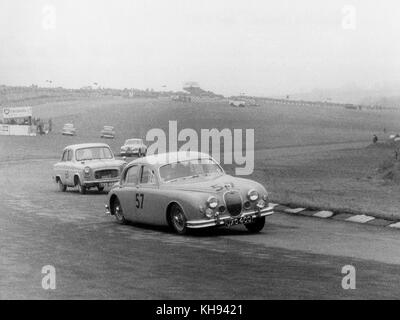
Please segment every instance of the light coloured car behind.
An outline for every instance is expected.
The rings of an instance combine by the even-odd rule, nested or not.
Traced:
[[[121,173],[126,163],[125,161],[115,159],[114,155],[110,148],[107,144],[97,143],[91,143],[87,144],[80,144],[67,146],[63,151],[62,156],[60,161],[54,165],[54,179],[58,186],[60,191],[66,191],[68,187],[77,188],[82,195],[89,189],[96,188],[101,192],[106,186],[110,186],[119,181]]]
[[[104,126],[102,130],[101,131],[101,138],[112,139],[116,138],[115,137],[115,130],[113,126]]]
[[[76,134],[76,129],[74,125],[75,124],[70,123],[64,124],[62,131],[61,130],[62,135],[71,136],[75,136]]]
[[[135,155],[141,157],[146,155],[147,151],[147,147],[144,143],[142,139],[134,138],[130,139],[127,139],[124,144],[121,148],[119,153],[123,156],[131,156]]]

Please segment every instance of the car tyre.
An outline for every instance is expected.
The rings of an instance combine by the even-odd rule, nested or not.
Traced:
[[[78,192],[81,194],[86,194],[87,188],[83,185],[81,183],[79,179],[77,184],[78,190]]]
[[[67,188],[67,186],[62,183],[61,179],[59,179],[58,182],[58,187],[60,192],[65,192]]]
[[[186,223],[187,220],[184,213],[182,208],[177,204],[173,204],[170,210],[168,217],[168,222],[171,227],[175,233],[182,235],[187,234],[188,230]]]
[[[118,198],[115,198],[113,202],[112,201],[112,206],[111,210],[112,213],[115,217],[118,223],[122,224],[126,224],[127,222],[124,216],[122,207]]]
[[[254,221],[248,224],[245,224],[245,226],[249,232],[253,233],[257,233],[261,231],[264,228],[265,224],[265,217],[261,217],[259,218],[255,218]]]

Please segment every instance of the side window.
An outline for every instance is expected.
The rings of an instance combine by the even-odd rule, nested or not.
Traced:
[[[127,184],[137,184],[139,179],[138,175],[139,173],[139,166],[133,166],[128,169],[128,170],[125,177],[125,181],[123,181]]]
[[[68,150],[65,150],[62,156],[61,162],[62,161],[63,162],[67,161]]]
[[[142,184],[155,184],[155,175],[153,171],[149,168],[145,166],[144,165],[142,172],[140,182]]]
[[[71,161],[72,159],[72,152],[73,154],[72,150],[68,150],[68,154],[67,161]]]

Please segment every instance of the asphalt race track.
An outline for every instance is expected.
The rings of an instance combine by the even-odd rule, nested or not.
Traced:
[[[278,214],[268,218],[266,228],[258,235],[249,235],[242,226],[231,229],[215,229],[182,237],[171,233],[167,229],[133,225],[118,225],[113,217],[105,215],[103,208],[106,194],[90,193],[83,196],[72,190],[65,193],[58,192],[55,184],[51,183],[51,168],[55,160],[33,160],[27,165],[25,161],[1,162],[0,167],[0,181],[2,188],[0,195],[0,240],[1,244],[0,277],[0,299],[57,299],[62,298],[81,299],[205,299],[342,298],[400,298],[399,249],[400,235],[398,230],[338,221]],[[43,275],[41,271],[44,265],[53,265],[56,269],[56,290],[44,290],[41,285]],[[356,269],[356,290],[342,290],[342,268],[346,265],[353,265]]]

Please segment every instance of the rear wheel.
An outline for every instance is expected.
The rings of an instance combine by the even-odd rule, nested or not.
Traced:
[[[112,203],[112,212],[114,215],[118,223],[122,224],[126,224],[126,220],[124,217],[124,215],[122,207],[118,198],[117,199],[116,197]]]
[[[176,204],[172,205],[168,218],[169,216],[169,224],[175,232],[181,235],[186,234],[188,230],[187,226],[186,225],[186,218],[182,209],[179,205]]]
[[[67,188],[67,186],[62,183],[61,179],[58,179],[58,187],[60,192],[65,192]]]
[[[261,217],[259,218],[255,218],[254,221],[248,224],[245,224],[245,226],[249,232],[253,233],[257,233],[261,231],[264,228],[265,224],[265,217]]]

